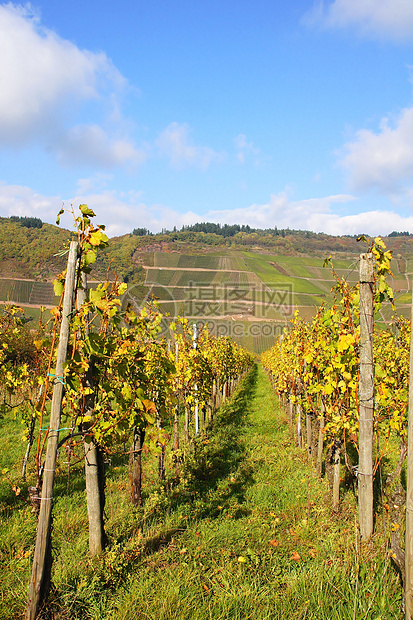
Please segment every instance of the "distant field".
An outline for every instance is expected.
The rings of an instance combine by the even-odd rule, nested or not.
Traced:
[[[155,268],[151,268],[147,270],[146,284],[156,284],[166,286],[191,286],[195,287],[221,285],[243,285],[258,284],[259,280],[254,274],[250,272],[210,270],[201,271]]]
[[[48,282],[43,282],[13,279],[0,279],[0,301],[11,301],[19,304],[48,305],[55,305],[58,301],[54,294],[53,284]]]
[[[146,287],[151,296],[158,299],[160,310],[171,317],[179,315],[187,317],[201,325],[205,320],[213,330],[230,335],[253,352],[260,353],[273,344],[275,339],[289,323],[297,306],[303,318],[311,318],[319,306],[331,297],[331,287],[334,281],[329,269],[322,269],[322,260],[317,258],[304,259],[300,257],[279,256],[240,251],[231,253],[192,256],[176,253],[156,252],[154,256],[154,268],[147,268]],[[348,270],[346,261],[341,261],[340,268]]]
[[[323,267],[324,259],[320,257],[279,255],[245,251],[232,251],[193,256],[188,254],[155,252],[154,268],[147,269],[146,288],[159,302],[160,309],[171,316],[183,315],[199,323],[206,321],[223,330],[228,329],[237,340],[252,351],[260,352],[272,344],[277,333],[282,333],[297,308],[304,319],[310,320],[320,306],[331,301],[333,295],[331,290],[336,281],[330,266]],[[408,283],[404,274],[399,273],[399,265],[404,272],[407,263],[403,260],[393,262],[394,277],[390,283],[394,287],[401,314],[407,315],[410,301],[410,293],[406,292]],[[358,283],[358,260],[352,256],[347,259],[333,260],[334,272],[352,284]],[[393,311],[390,306],[383,306],[379,322],[383,323],[391,320]]]
[[[154,266],[159,268],[168,267],[173,267],[181,269],[188,269],[229,270],[247,270],[240,257],[230,254],[185,255],[174,252],[156,252],[154,256]]]
[[[142,260],[146,266],[146,279],[144,285],[131,285],[122,301],[124,309],[129,302],[137,309],[148,300],[157,301],[161,311],[168,315],[165,324],[178,315],[187,317],[201,325],[206,322],[217,335],[230,335],[238,342],[258,354],[272,345],[277,335],[281,333],[291,320],[297,308],[304,319],[310,320],[320,306],[333,300],[331,290],[335,280],[330,267],[323,267],[323,258],[312,256],[298,256],[280,255],[229,249],[193,255],[174,251],[157,251],[144,255]],[[4,278],[0,282],[0,302],[12,301],[25,307],[26,314],[37,322],[40,316],[40,305],[53,306],[58,302],[54,295],[52,282]],[[410,318],[411,293],[405,271],[413,271],[413,260],[398,259],[392,263],[394,277],[389,280],[394,289],[399,314]],[[333,261],[335,272],[353,285],[358,282],[358,261],[353,257]],[[376,322],[383,325],[392,319],[393,312],[390,306],[384,306]],[[46,310],[44,319],[48,319],[50,314]]]

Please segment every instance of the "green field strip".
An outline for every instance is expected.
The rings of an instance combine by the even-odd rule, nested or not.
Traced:
[[[9,301],[21,304],[26,303],[26,304],[30,303],[30,297],[34,282],[25,280],[2,279],[0,282],[0,301]]]
[[[180,254],[174,253],[154,252],[154,267],[177,267],[178,265]]]
[[[297,292],[304,292],[318,294],[327,292],[330,290],[331,286],[330,280],[324,281],[323,286],[320,282],[320,280],[316,280],[290,276],[282,274],[278,271],[268,262],[262,259],[250,258],[246,258],[246,263],[255,274],[266,284],[270,286],[274,286],[278,283],[285,283],[289,282],[293,284],[293,289]]]
[[[398,304],[410,304],[412,301],[412,293],[411,291],[409,292],[405,292],[400,294],[396,294],[395,296],[395,300],[396,306],[396,308]]]
[[[237,285],[242,284],[247,285],[258,281],[256,276],[247,272],[237,272],[210,270],[204,271],[151,269],[147,271],[146,284],[157,284],[165,286],[186,286],[191,287],[211,286],[219,284],[226,285],[230,284]]]
[[[285,263],[279,262],[275,262],[272,264],[270,263],[276,270],[278,266],[289,275],[295,277],[313,278],[314,274],[311,272],[311,268],[308,268],[304,265],[289,265]]]
[[[327,252],[325,257],[312,257],[304,255],[296,256],[291,256],[283,254],[265,254],[249,251],[244,251],[243,254],[245,258],[256,258],[270,262],[282,263],[285,265],[295,265],[299,266],[303,265],[308,268],[308,267],[323,268],[324,259],[328,257]],[[354,262],[353,258],[347,260],[341,259],[333,260],[333,264],[336,269],[343,269],[347,270]]]
[[[36,305],[56,305],[59,301],[54,292],[53,283],[35,282],[33,285],[30,296],[29,303]]]
[[[169,268],[174,267],[180,269],[196,269],[219,270],[245,270],[245,266],[238,258],[234,258],[231,254],[219,253],[221,254],[192,255],[182,254],[173,252],[169,253],[165,252],[155,252],[154,265],[159,268],[167,267]]]
[[[309,280],[301,278],[293,278],[279,274],[256,272],[256,274],[265,284],[271,288],[275,288],[281,284],[291,284],[294,292],[299,293],[324,294],[329,292],[331,288],[330,283],[326,282],[324,286],[318,281]]]
[[[332,300],[331,296],[311,295],[293,294],[293,301],[294,305],[303,306],[312,306],[319,307],[324,304],[331,302]]]

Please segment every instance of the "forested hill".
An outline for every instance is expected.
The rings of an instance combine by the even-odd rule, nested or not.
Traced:
[[[365,244],[359,244],[354,236],[334,236],[307,231],[270,229],[262,230],[251,229],[247,226],[238,226],[198,224],[178,230],[152,234],[145,229],[137,228],[132,233],[110,239],[110,245],[101,256],[94,270],[96,276],[104,275],[109,268],[112,275],[116,273],[121,279],[131,282],[143,281],[144,275],[141,264],[150,265],[154,252],[183,252],[187,254],[202,254],[216,251],[220,248],[237,249],[244,250],[249,249],[291,256],[318,256],[321,260],[329,255],[346,256],[356,255],[365,249]],[[0,218],[0,276],[49,280],[64,268],[65,260],[60,254],[67,246],[69,239],[73,236],[73,232],[45,223],[41,227],[26,227],[16,218]],[[385,239],[386,245],[399,257],[408,258],[413,255],[413,236],[403,233],[393,233]]]

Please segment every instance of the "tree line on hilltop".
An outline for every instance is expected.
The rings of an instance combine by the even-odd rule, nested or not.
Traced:
[[[40,218],[34,217],[20,216],[12,215],[9,219],[14,222],[18,223],[22,226],[28,228],[42,228],[43,224],[42,220]]]
[[[163,228],[161,232],[156,234],[169,235],[175,233],[193,232],[198,233],[213,234],[221,236],[225,238],[234,236],[239,233],[244,233],[248,234],[262,232],[276,236],[281,235],[279,236],[285,237],[287,231],[283,229],[279,230],[277,227],[265,229],[259,229],[253,228],[248,225],[233,224],[233,225],[208,222],[199,222],[192,225],[183,225],[179,231],[175,225],[172,230],[170,230]],[[146,228],[135,228],[132,233],[133,235],[140,236],[152,235],[151,231]]]

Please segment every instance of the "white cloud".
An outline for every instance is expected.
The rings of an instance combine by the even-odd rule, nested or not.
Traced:
[[[345,154],[341,161],[342,166],[348,171],[350,183],[353,188],[360,189],[376,188],[390,194],[403,191],[405,185],[411,182],[413,171],[413,108],[404,109],[392,128],[388,119],[383,117],[380,126],[380,131],[376,133],[364,129],[357,132],[355,141],[345,143],[344,150]]]
[[[57,214],[61,206],[62,202],[60,197],[46,196],[39,194],[29,187],[17,185],[8,185],[0,182],[0,216],[7,217],[13,215],[38,217],[44,221],[54,222]]]
[[[119,107],[119,95],[126,82],[105,54],[83,50],[44,27],[30,5],[21,6],[10,3],[0,6],[0,146],[20,148],[35,142],[45,148],[65,166],[83,165],[104,169],[128,165],[135,167],[143,162],[147,156],[122,130],[122,117]],[[107,115],[106,123],[111,129],[112,135],[97,124],[78,124],[70,126],[80,111],[80,105],[93,101],[95,117]]]
[[[180,124],[176,122],[172,122],[159,136],[156,144],[161,155],[165,156],[169,159],[172,166],[179,169],[189,166],[193,166],[204,170],[208,168],[210,164],[222,162],[226,156],[222,153],[218,153],[208,147],[193,145],[190,135],[190,127],[186,124]]]
[[[16,145],[25,143],[35,136],[53,129],[66,110],[73,107],[79,101],[98,98],[107,85],[114,89],[124,81],[105,54],[80,49],[70,42],[61,38],[51,31],[43,27],[29,5],[24,6],[9,4],[0,5],[0,85],[0,142]]]
[[[110,138],[104,130],[99,125],[79,125],[72,128],[60,137],[56,142],[54,149],[57,153],[62,164],[67,165],[90,165],[102,168],[111,168],[128,164],[135,166],[142,164],[146,158],[146,152],[142,149],[138,149],[130,139],[116,139]]]
[[[252,155],[255,159],[254,163],[257,165],[259,162],[257,158],[260,152],[258,148],[256,148],[252,142],[248,142],[247,138],[245,134],[240,134],[234,139],[234,143],[236,147],[237,151],[236,157],[240,163],[244,164],[249,156]]]
[[[109,182],[113,180],[113,174],[106,174],[98,173],[91,177],[78,179],[77,184],[77,194],[83,195],[94,192],[101,191],[107,188]]]
[[[292,201],[289,197],[287,192],[271,195],[270,202],[263,204],[256,204],[231,210],[210,211],[205,217],[213,221],[223,223],[230,223],[248,224],[252,227],[261,228],[287,228],[320,231],[318,224],[330,211],[331,205],[353,201],[354,197],[350,195],[338,195],[317,199],[310,199],[298,201]],[[318,227],[313,227],[316,222]]]
[[[346,216],[341,216],[332,213],[326,214],[317,214],[311,218],[312,230],[323,232],[334,235],[341,234],[339,235],[347,234],[352,235],[365,233],[371,236],[383,236],[387,235],[393,231],[407,230],[413,233],[413,217],[404,217],[393,211],[384,211],[374,210]]]
[[[376,37],[401,41],[413,38],[413,3],[409,0],[336,0],[327,3],[321,0],[316,3],[314,7],[305,17],[306,23],[317,24],[330,28],[337,28],[356,27],[364,36]]]
[[[317,199],[309,199],[296,201],[290,200],[286,192],[282,192],[276,195],[272,195],[270,201],[265,204],[254,204],[248,207],[224,211],[210,211],[203,220],[224,223],[231,223],[248,224],[252,227],[261,228],[297,229],[318,232],[322,232],[333,235],[341,235],[348,234],[352,235],[364,233],[371,235],[385,235],[395,230],[408,230],[413,232],[413,217],[404,217],[392,211],[366,211],[350,215],[341,215],[333,212],[334,206],[356,200],[352,195],[335,195]]]
[[[105,186],[105,178],[90,180],[89,191],[75,198],[63,200],[68,209],[71,204],[87,203],[97,214],[96,222],[106,225],[109,236],[120,235],[131,232],[134,228],[143,227],[157,233],[163,228],[170,229],[201,221],[246,224],[258,228],[284,228],[308,230],[336,235],[366,233],[372,235],[385,235],[395,230],[408,230],[413,233],[413,216],[405,217],[391,211],[363,211],[357,214],[343,216],[334,212],[334,206],[356,200],[352,195],[338,195],[321,198],[295,201],[290,199],[285,191],[272,196],[267,204],[257,204],[232,210],[211,211],[201,214],[190,211],[181,213],[163,204],[145,204],[139,191],[122,194],[103,188],[97,190],[101,182]],[[53,223],[62,204],[62,197],[44,196],[27,187],[0,185],[0,215],[5,216],[15,215],[36,216],[47,222]],[[71,216],[67,215],[60,220],[63,227],[72,228]],[[84,179],[79,182],[85,190],[87,186]],[[92,189],[96,183],[96,191]]]

